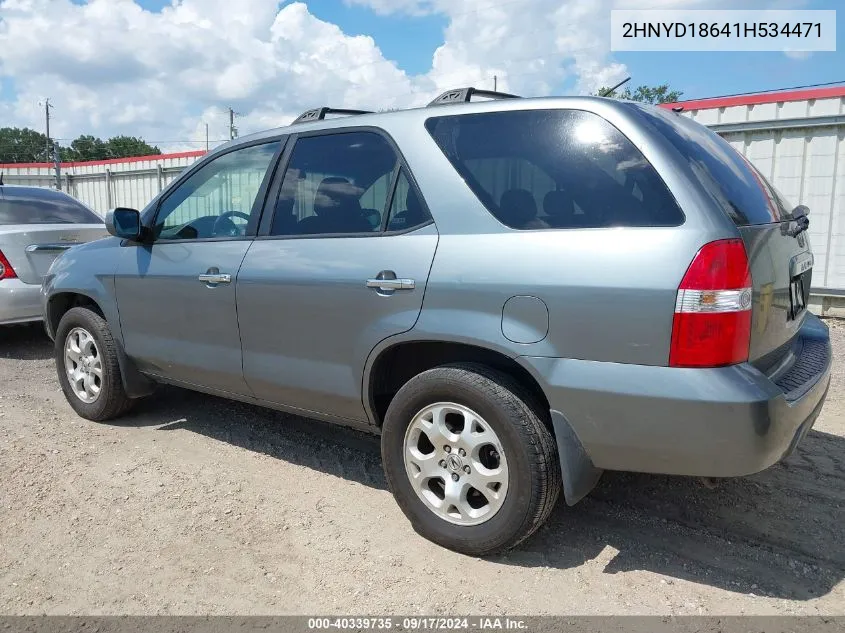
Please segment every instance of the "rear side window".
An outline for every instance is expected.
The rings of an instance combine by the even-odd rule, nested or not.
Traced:
[[[717,202],[737,225],[752,225],[778,222],[791,216],[791,208],[780,193],[769,183],[761,173],[726,141],[713,131],[685,117],[658,109],[631,105],[639,109],[647,120],[680,154],[689,166],[694,177]]]
[[[0,225],[27,224],[100,224],[104,221],[92,211],[76,200],[64,194],[46,189],[35,193],[20,194],[7,191],[0,195]]]
[[[277,201],[271,235],[357,234],[380,232],[395,171],[398,164],[396,155],[388,141],[380,135],[372,132],[347,132],[299,138],[296,142],[285,174]]]
[[[572,110],[532,110],[435,117],[426,122],[427,129],[457,171],[488,210],[505,225],[520,230],[547,229],[598,228],[624,226],[676,226],[683,223],[684,216],[662,179],[639,151],[624,135],[602,118],[592,113]]]

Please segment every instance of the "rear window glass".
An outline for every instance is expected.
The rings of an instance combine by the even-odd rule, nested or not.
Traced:
[[[625,136],[601,117],[588,112],[569,110],[532,110],[435,117],[426,122],[427,129],[457,171],[488,210],[505,225],[520,230],[546,229],[597,228],[623,226],[675,226],[683,223],[684,216],[663,181],[645,158]]]
[[[791,217],[791,207],[780,194],[759,171],[727,142],[716,133],[686,117],[656,109],[632,105],[640,110],[651,125],[672,144],[690,166],[692,174],[711,195],[738,226],[774,223]]]
[[[34,193],[0,192],[0,225],[27,224],[100,224],[104,221],[84,205],[67,195],[45,189]]]

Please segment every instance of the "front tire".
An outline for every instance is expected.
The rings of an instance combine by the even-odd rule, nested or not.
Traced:
[[[55,343],[55,359],[59,381],[67,401],[79,416],[94,421],[106,421],[120,416],[130,409],[134,401],[127,396],[123,387],[116,345],[106,320],[95,312],[85,307],[74,307],[64,314],[56,330]]]
[[[411,379],[397,392],[388,409],[382,431],[382,456],[388,484],[399,506],[420,535],[446,548],[473,556],[487,555],[513,548],[534,533],[548,517],[560,493],[561,475],[555,440],[543,419],[549,415],[509,376],[480,365],[456,364],[428,370]]]

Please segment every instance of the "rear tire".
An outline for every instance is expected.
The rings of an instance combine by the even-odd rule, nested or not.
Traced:
[[[123,386],[116,344],[105,319],[90,309],[83,307],[74,307],[64,314],[56,330],[55,343],[55,359],[59,381],[68,403],[83,418],[94,421],[105,421],[121,416],[132,407],[135,401],[127,396]]]
[[[555,440],[547,424],[548,413],[511,377],[481,365],[455,364],[428,370],[409,380],[397,393],[390,404],[384,422],[381,442],[383,462],[389,487],[401,509],[420,535],[448,549],[474,556],[488,555],[513,548],[534,533],[548,518],[560,493],[561,473]],[[500,460],[491,462],[471,457],[485,450]],[[467,424],[476,426],[467,440]],[[481,448],[468,448],[486,442]],[[460,459],[449,459],[453,455],[461,455]],[[503,490],[503,498],[494,498]]]

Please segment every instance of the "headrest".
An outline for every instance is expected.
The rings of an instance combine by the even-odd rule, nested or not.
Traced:
[[[546,215],[557,218],[566,218],[574,215],[574,202],[570,195],[566,192],[561,190],[554,190],[547,193],[544,198],[543,207]]]
[[[329,215],[335,213],[347,214],[356,210],[360,212],[359,189],[345,178],[339,177],[327,177],[320,182],[315,195],[314,204],[314,211],[316,215]]]
[[[512,189],[504,192],[501,197],[500,202],[500,218],[506,224],[515,228],[519,228],[535,218],[537,214],[537,209],[536,202],[532,194],[528,191],[524,189]]]

